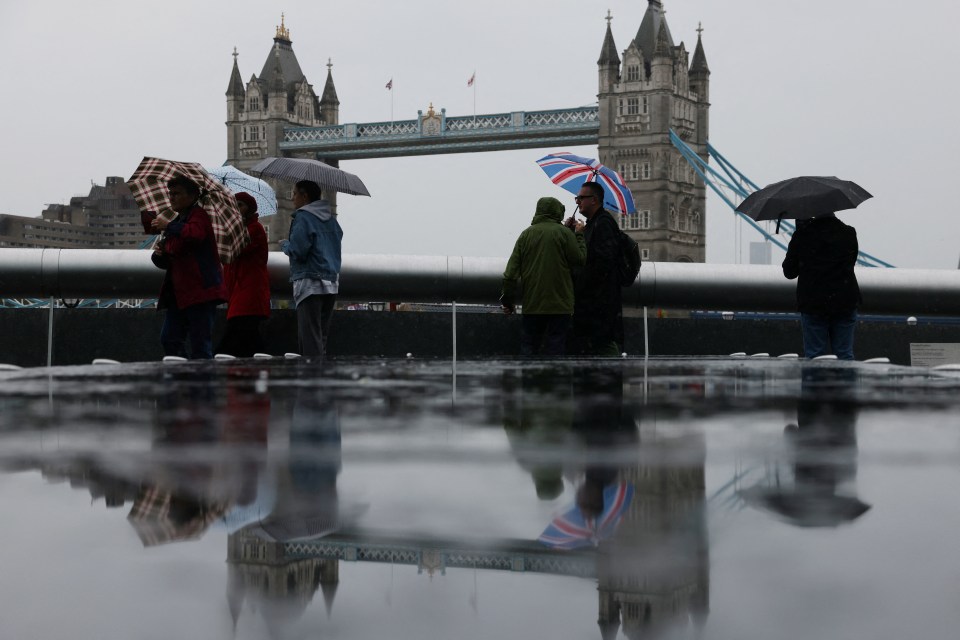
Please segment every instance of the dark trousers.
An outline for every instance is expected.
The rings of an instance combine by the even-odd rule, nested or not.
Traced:
[[[840,360],[853,360],[854,331],[858,315],[856,310],[848,312],[826,315],[801,313],[801,324],[805,357],[812,358],[827,354],[831,351]]]
[[[186,346],[188,339],[190,344],[189,357],[193,359],[212,359],[212,333],[215,311],[218,303],[211,301],[190,306],[183,309],[167,308],[161,333],[161,342],[165,355],[188,357]]]
[[[297,305],[298,342],[301,356],[308,358],[320,358],[324,356],[336,299],[337,295],[331,294],[329,295],[313,295],[306,298]]]
[[[560,314],[522,314],[521,355],[526,356],[542,355],[547,356],[561,356],[565,355],[567,335],[571,321],[571,316]]]
[[[263,352],[265,348],[260,329],[260,325],[265,318],[261,316],[236,316],[227,320],[224,334],[215,352],[232,355],[236,357],[251,357],[256,353]]]

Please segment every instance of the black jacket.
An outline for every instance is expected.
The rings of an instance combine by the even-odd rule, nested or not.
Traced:
[[[583,268],[574,272],[575,297],[574,316],[574,333],[579,337],[589,338],[598,343],[612,340],[622,347],[623,343],[622,294],[619,280],[618,263],[620,255],[619,238],[620,230],[616,219],[608,211],[602,211],[586,222],[584,235],[587,251],[586,263]]]
[[[789,279],[799,278],[797,288],[797,306],[801,313],[828,315],[853,311],[862,300],[854,269],[858,254],[858,243],[855,229],[831,215],[799,222],[791,240],[782,267],[784,275]]]

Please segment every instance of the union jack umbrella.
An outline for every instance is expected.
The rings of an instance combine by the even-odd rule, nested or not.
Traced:
[[[603,206],[605,209],[623,214],[636,212],[632,194],[619,174],[596,160],[571,154],[567,152],[549,154],[536,162],[552,181],[571,193],[577,194],[585,182],[597,182],[604,189],[605,195]]]
[[[251,241],[232,192],[208,173],[198,163],[173,161],[157,158],[145,157],[127,183],[138,206],[142,212],[151,211],[156,212],[158,218],[167,221],[173,220],[177,214],[172,208],[168,197],[167,182],[176,175],[183,175],[197,184],[205,192],[197,203],[206,210],[210,217],[221,261],[228,264]]]
[[[580,508],[575,505],[554,519],[538,538],[539,542],[550,547],[560,549],[573,549],[598,545],[600,541],[613,535],[633,496],[633,485],[626,483],[615,483],[606,487],[603,492],[604,507],[598,518],[586,518]]]

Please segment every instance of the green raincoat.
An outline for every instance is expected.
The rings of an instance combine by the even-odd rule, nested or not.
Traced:
[[[538,200],[536,211],[530,226],[522,232],[517,240],[503,276],[503,290],[501,300],[505,305],[514,305],[520,281],[523,286],[523,314],[548,314],[573,315],[574,297],[571,269],[584,265],[586,256],[586,245],[582,234],[576,234],[561,223],[565,207],[555,198],[547,197]]]

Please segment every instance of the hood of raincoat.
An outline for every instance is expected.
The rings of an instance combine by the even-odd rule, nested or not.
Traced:
[[[543,197],[538,200],[534,217],[533,218],[531,224],[536,224],[542,222],[551,221],[559,223],[562,222],[565,207],[560,201],[552,197]]]
[[[325,222],[335,216],[334,215],[327,200],[316,200],[305,205],[296,211],[294,215],[302,211],[313,215]]]

